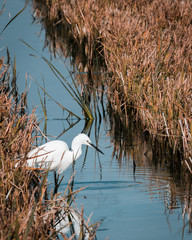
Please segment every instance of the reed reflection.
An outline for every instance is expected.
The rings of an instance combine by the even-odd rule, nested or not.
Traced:
[[[98,72],[98,67],[104,66],[104,61],[95,49],[99,50],[101,47],[100,41],[96,41],[93,39],[91,39],[85,35],[80,39],[77,36],[75,39],[73,29],[67,18],[62,18],[55,22],[51,17],[54,13],[54,9],[50,10],[46,4],[44,4],[44,1],[39,1],[31,0],[33,8],[33,16],[34,22],[38,23],[40,22],[44,31],[45,29],[45,40],[44,47],[50,49],[50,56],[56,57],[57,53],[59,53],[66,58],[70,58],[73,64],[77,66],[79,72],[84,73],[91,79],[94,74]],[[78,26],[74,27],[78,33]]]
[[[151,199],[159,198],[164,203],[166,216],[168,225],[169,225],[169,218],[171,214],[175,213],[177,209],[181,209],[183,221],[182,232],[184,238],[184,231],[191,233],[192,227],[192,184],[191,186],[192,178],[190,172],[185,172],[178,164],[178,160],[176,155],[174,156],[163,146],[159,146],[154,149],[153,142],[149,139],[148,135],[143,133],[139,127],[134,122],[133,117],[130,117],[127,127],[122,122],[112,111],[109,103],[108,110],[108,115],[109,117],[108,122],[111,145],[113,145],[113,150],[112,159],[119,162],[118,166],[123,169],[128,168],[131,166],[135,180],[139,180],[143,179],[145,180],[144,184],[146,189],[146,193],[149,194]],[[130,160],[132,164],[128,164]]]

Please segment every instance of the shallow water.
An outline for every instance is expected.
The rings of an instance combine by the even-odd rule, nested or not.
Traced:
[[[83,154],[74,166],[75,173],[75,181],[74,188],[78,189],[86,186],[86,188],[78,194],[76,201],[77,206],[80,208],[83,203],[85,213],[88,217],[93,211],[91,222],[101,221],[99,229],[97,233],[97,239],[104,239],[109,236],[109,239],[152,239],[185,239],[187,240],[192,238],[191,229],[191,200],[192,196],[191,189],[190,178],[185,178],[173,168],[169,169],[165,163],[168,156],[164,156],[164,162],[154,163],[150,152],[148,156],[143,155],[149,147],[147,142],[136,131],[133,136],[134,129],[126,134],[126,138],[122,137],[121,141],[114,138],[109,116],[105,113],[107,118],[102,118],[101,122],[94,121],[90,133],[90,137],[94,143],[98,140],[98,146],[106,155],[97,154],[94,149],[89,148],[85,158],[86,147],[83,148]],[[31,112],[34,106],[38,106],[36,112],[38,119],[41,120],[44,116],[39,97],[35,80],[43,86],[42,75],[45,80],[45,88],[48,93],[59,102],[82,118],[79,122],[75,119],[65,120],[66,116],[60,108],[52,101],[47,96],[46,101],[48,120],[41,123],[41,131],[46,125],[45,132],[50,139],[54,139],[60,135],[59,139],[64,140],[70,145],[74,136],[85,129],[86,122],[80,108],[69,94],[68,95],[45,63],[39,58],[30,56],[35,53],[25,46],[18,38],[21,38],[49,59],[50,55],[48,48],[44,49],[44,40],[45,31],[41,29],[41,24],[33,23],[32,12],[29,5],[22,14],[14,21],[10,25],[4,32],[1,37],[0,55],[5,57],[6,47],[8,47],[12,60],[15,53],[18,78],[18,86],[21,93],[25,88],[25,77],[27,72],[28,89],[28,101],[29,111]],[[1,17],[0,26],[0,30],[4,27],[10,19],[9,14],[12,17],[23,8],[26,1],[19,0],[15,1],[7,1],[5,11]],[[53,59],[52,62],[65,76],[70,82],[70,75],[59,59]],[[72,167],[65,172],[64,179],[59,189],[60,193],[64,191],[72,172]],[[49,178],[50,183],[52,183],[49,187],[50,191],[54,186],[53,173],[50,173]],[[70,64],[71,58],[65,60],[69,69],[74,69]],[[40,90],[42,99],[44,93]],[[71,124],[75,124],[71,129]],[[122,149],[122,155],[119,153]],[[101,105],[97,106],[101,109]]]

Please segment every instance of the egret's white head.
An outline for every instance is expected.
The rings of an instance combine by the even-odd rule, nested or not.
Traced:
[[[74,149],[81,146],[82,145],[87,145],[91,147],[93,147],[98,151],[103,154],[104,153],[100,150],[94,145],[92,143],[90,139],[86,134],[83,133],[79,134],[73,139],[71,148],[72,148],[73,151]]]

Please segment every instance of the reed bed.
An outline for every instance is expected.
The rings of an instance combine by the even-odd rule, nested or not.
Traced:
[[[56,239],[59,237],[65,239],[84,239],[85,236],[90,239],[94,239],[99,224],[90,225],[90,218],[86,219],[83,213],[83,205],[81,211],[76,207],[75,200],[76,196],[81,189],[73,191],[73,175],[64,192],[57,194],[58,182],[52,191],[48,192],[47,186],[49,185],[47,178],[49,172],[43,172],[27,170],[24,166],[27,159],[26,155],[32,146],[38,139],[37,122],[34,113],[28,115],[26,108],[26,100],[27,96],[26,92],[20,95],[17,90],[16,83],[16,61],[14,61],[12,73],[10,69],[9,58],[7,64],[2,57],[0,68],[0,227],[0,239]],[[79,222],[79,232],[77,237],[73,224],[73,215]],[[70,228],[70,232],[66,234],[65,228]]]
[[[57,0],[53,1],[42,1],[42,3],[48,7],[47,16],[54,26],[63,22],[65,26],[67,25],[74,42],[80,44],[86,42],[85,51],[89,62],[93,62],[94,52],[96,51],[100,53],[104,59],[109,75],[105,83],[107,94],[113,108],[121,117],[126,125],[130,108],[135,109],[135,117],[142,125],[144,130],[149,132],[155,139],[166,141],[175,154],[178,150],[183,155],[187,167],[192,173],[192,143],[191,139],[192,125],[192,71],[191,67],[192,57],[192,14],[192,5],[190,0],[183,1],[157,0],[146,1],[144,0],[134,1],[130,0],[110,1],[87,1],[83,0],[77,1],[61,1]]]

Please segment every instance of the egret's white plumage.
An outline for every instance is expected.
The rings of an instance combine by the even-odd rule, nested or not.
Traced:
[[[103,154],[97,147],[92,144],[90,139],[89,138],[86,134],[78,134],[73,140],[71,145],[71,149],[69,149],[67,144],[64,141],[58,140],[51,141],[40,146],[36,148],[29,152],[27,156],[28,158],[27,163],[28,167],[37,168],[41,169],[58,170],[59,174],[66,170],[71,164],[79,158],[82,152],[82,145],[87,145],[93,147],[98,151]]]

